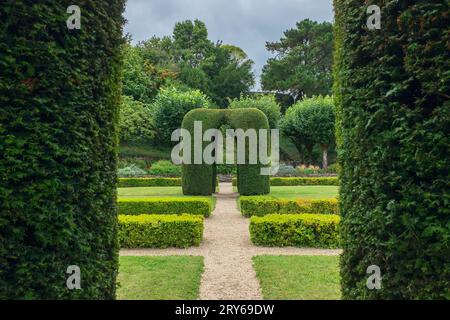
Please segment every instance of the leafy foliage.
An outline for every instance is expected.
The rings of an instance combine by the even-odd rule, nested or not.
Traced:
[[[366,9],[355,1],[335,0],[336,24],[336,53],[335,88],[341,175],[340,201],[342,216],[341,232],[344,251],[341,260],[343,299],[450,299],[450,224],[449,197],[450,181],[449,134],[450,58],[448,49],[449,33],[448,1],[384,1],[382,7],[382,29],[370,31],[365,27]],[[382,273],[382,286],[380,290],[368,290],[366,269],[372,265],[378,265]]]
[[[180,186],[181,188],[182,183],[181,178],[120,178],[118,186],[119,188],[142,187],[167,187]]]
[[[142,142],[152,140],[155,134],[155,125],[149,107],[141,102],[133,100],[131,97],[123,96],[122,99],[122,103],[120,109],[119,121],[120,135],[120,141],[125,142]]]
[[[148,214],[180,214],[184,213],[188,214],[201,215],[207,217],[211,214],[212,208],[212,204],[211,199],[198,197],[162,198],[153,197],[151,198],[119,198],[118,203],[118,210],[119,214],[129,215]]]
[[[279,42],[271,43],[267,43],[266,48],[273,53],[276,53],[277,57],[269,59],[263,70],[261,81],[264,90],[277,91],[281,93],[287,92],[293,97],[294,102],[307,96],[322,95],[327,95],[331,93],[332,79],[332,59],[333,41],[332,24],[328,22],[320,23],[307,19],[298,22],[295,29],[291,29],[284,32],[284,36]]]
[[[151,167],[149,171],[151,175],[161,176],[174,177],[181,177],[181,166],[173,164],[171,161],[167,160],[162,160],[155,162]]]
[[[246,131],[251,128],[256,130],[263,129],[269,129],[268,121],[264,113],[256,109],[211,110],[203,109],[198,109],[190,112],[186,115],[183,121],[182,128],[188,130],[193,137],[195,121],[202,121],[202,134],[209,129],[219,128],[223,125],[229,125],[233,128]],[[211,195],[216,189],[216,180],[217,169],[215,165],[201,164],[194,164],[194,144],[191,144],[191,164],[183,164],[182,168],[183,186],[183,193],[187,195]],[[237,164],[238,182],[238,191],[243,195],[255,195],[266,194],[270,192],[269,177],[261,174],[261,164]],[[212,142],[203,142],[203,148]],[[246,145],[247,151],[249,144],[247,140]]]
[[[123,44],[122,32],[124,0],[85,2],[83,6],[83,27],[79,30],[69,30],[66,26],[68,1],[3,1],[0,7],[0,137],[0,231],[0,299],[114,299],[118,264],[117,221],[115,202],[116,195],[117,129],[120,100],[121,52]],[[65,284],[68,276],[66,269],[72,265],[79,265],[82,276],[82,290],[69,290]]]
[[[243,96],[239,99],[230,100],[229,109],[250,108],[254,108],[258,109],[264,113],[268,119],[270,128],[273,129],[278,128],[278,124],[281,115],[280,110],[280,105],[276,101],[274,95],[260,95],[256,96],[246,97]]]
[[[141,177],[147,175],[147,172],[139,167],[135,164],[132,164],[128,166],[123,168],[118,169],[118,175],[120,178],[131,177]]]
[[[299,152],[306,153],[306,159],[310,164],[312,157],[313,146],[317,144],[321,146],[324,152],[328,151],[329,146],[335,143],[335,119],[333,107],[333,101],[331,97],[323,97],[319,96],[300,101],[288,109],[281,125],[282,131],[284,134],[290,137],[296,146]],[[327,158],[324,153],[324,159],[323,163],[325,168],[327,165]]]
[[[241,196],[239,202],[242,215],[246,217],[257,216],[262,216],[270,214],[299,214],[303,213],[322,214],[339,214],[338,205],[338,201],[335,199],[300,199],[291,200],[279,199],[269,196]]]
[[[284,247],[285,246],[307,247],[328,248],[339,248],[339,236],[338,227],[340,219],[339,215],[305,214],[297,214],[279,215],[275,214],[262,217],[252,217],[250,224],[250,234],[251,240],[255,245]]]
[[[239,47],[229,45],[215,44],[208,39],[208,31],[204,23],[198,20],[193,21],[188,20],[175,24],[172,37],[160,38],[154,37],[139,44],[139,49],[144,58],[148,63],[175,75],[174,80],[170,82],[177,87],[185,87],[199,90],[211,98],[214,103],[221,107],[226,107],[230,98],[237,98],[243,93],[247,93],[254,82],[254,76],[252,72],[253,63]]]
[[[204,224],[204,218],[200,216],[190,215],[185,214],[183,215],[139,215],[135,216],[125,215],[119,215],[119,223],[118,236],[119,242],[122,248],[166,248],[171,247],[186,248],[192,246],[199,246],[202,240]]]
[[[151,113],[156,125],[157,135],[156,139],[162,144],[170,144],[173,131],[180,128],[184,117],[190,110],[201,108],[208,108],[210,105],[210,101],[204,94],[197,90],[192,90],[184,91],[174,87],[168,87],[170,88],[165,88],[160,91],[151,107]]]

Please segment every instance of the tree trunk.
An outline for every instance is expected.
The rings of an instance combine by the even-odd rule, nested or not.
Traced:
[[[323,169],[327,169],[328,167],[328,147],[327,145],[323,145],[322,147],[323,157],[323,161],[322,166],[323,164]]]

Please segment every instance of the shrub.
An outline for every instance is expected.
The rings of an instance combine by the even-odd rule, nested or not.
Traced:
[[[279,167],[279,169],[276,175],[276,176],[283,177],[297,176],[299,174],[298,172],[293,166],[284,164],[280,164]]]
[[[251,128],[256,129],[268,129],[268,121],[266,116],[260,111],[256,109],[213,110],[201,109],[189,111],[183,121],[182,128],[193,133],[195,121],[202,121],[202,130],[205,131],[212,128],[220,128],[221,125],[226,125],[246,131]],[[216,175],[216,169],[213,165],[203,164],[184,164],[182,169],[183,175],[183,192],[187,195],[210,195],[215,191]],[[237,165],[238,181],[238,190],[243,195],[253,195],[266,194],[270,192],[269,177],[265,175],[261,175],[261,164],[245,164],[243,165]],[[191,163],[194,163],[194,145],[192,142]],[[204,142],[203,147],[205,147],[211,142]]]
[[[164,187],[181,186],[181,178],[120,178],[118,186],[119,188],[136,187]]]
[[[118,176],[122,178],[123,177],[141,177],[147,175],[147,172],[136,165],[134,164],[132,164],[127,167],[120,169],[118,169]]]
[[[243,97],[242,95],[240,99],[235,99],[230,101],[229,108],[231,109],[254,108],[258,109],[263,112],[266,116],[268,120],[270,129],[278,128],[278,123],[281,117],[280,106],[273,95],[258,95],[253,97]]]
[[[122,96],[122,103],[120,108],[119,121],[120,142],[145,142],[153,139],[155,132],[155,128],[152,116],[151,115],[149,107],[141,102],[133,100],[133,98],[126,96]]]
[[[258,196],[248,197],[241,196],[239,202],[242,215],[246,217],[257,216],[263,216],[269,214],[298,214],[302,213],[325,214],[339,214],[338,200],[334,199],[300,199],[292,200],[278,199],[271,197],[262,197]]]
[[[82,12],[83,26],[80,30],[68,30],[66,23],[68,2],[52,1],[33,2],[17,0],[2,2],[0,6],[0,176],[0,299],[114,299],[118,264],[117,219],[115,206],[117,165],[117,119],[120,102],[121,50],[124,43],[122,33],[124,0],[83,2]],[[66,285],[68,275],[66,271],[70,265],[78,265],[81,269],[83,290],[69,290]]]
[[[203,232],[203,217],[184,214],[182,215],[136,215],[138,216],[122,215],[119,216],[119,225],[118,236],[119,242],[122,248],[166,248],[171,247],[186,248],[192,246],[199,246],[202,240]]]
[[[339,179],[336,177],[319,177],[315,178],[311,177],[297,177],[293,178],[283,177],[271,177],[270,180],[270,186],[303,186],[316,185],[339,186]],[[237,186],[237,178],[233,178],[232,182],[233,186]]]
[[[292,215],[268,215],[264,217],[252,217],[250,224],[250,234],[252,243],[256,245],[267,246],[277,246],[282,247],[287,246],[306,247],[329,248],[339,248],[339,242],[338,226],[340,217],[336,215],[304,214],[296,214]]]
[[[186,197],[174,198],[158,198],[119,198],[118,203],[118,210],[119,214],[128,215],[151,214],[181,214],[183,213],[197,215],[209,216],[212,210],[212,201],[208,198],[190,198]]]
[[[199,108],[207,108],[211,105],[209,99],[202,93],[198,90],[193,90],[183,91],[174,87],[161,89],[151,106],[151,110],[156,126],[158,134],[157,139],[161,145],[171,145],[171,136],[174,130],[179,129],[183,120],[183,117],[191,110]]]
[[[173,164],[171,161],[165,160],[161,160],[156,162],[150,167],[149,173],[152,175],[161,176],[176,177],[180,177],[181,175],[181,166]]]
[[[342,293],[344,299],[450,299],[450,293],[450,198],[449,115],[450,62],[448,49],[450,17],[448,13],[448,1],[400,1],[388,0],[382,2],[382,30],[369,31],[363,22],[367,20],[366,9],[357,1],[335,0],[336,23],[335,86],[339,149],[341,188],[340,200],[342,216],[341,231],[344,251],[341,260]],[[379,266],[382,273],[382,286],[380,290],[368,290],[366,269],[373,264]]]

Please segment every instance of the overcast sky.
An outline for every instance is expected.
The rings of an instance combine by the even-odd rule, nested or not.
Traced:
[[[134,42],[148,39],[154,35],[158,36],[171,35],[175,23],[188,19],[193,20],[198,19],[206,23],[209,33],[209,38],[214,42],[221,40],[225,44],[232,44],[241,47],[255,63],[254,72],[259,77],[263,66],[271,55],[265,48],[266,41],[278,41],[285,30],[293,28],[296,22],[307,18],[318,21],[332,21],[332,0],[128,0],[125,16],[128,21],[124,31],[131,34]]]

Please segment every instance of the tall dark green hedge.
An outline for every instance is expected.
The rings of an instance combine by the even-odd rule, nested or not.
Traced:
[[[262,112],[257,109],[243,109],[223,110],[215,109],[196,109],[189,112],[185,117],[182,124],[182,128],[188,130],[191,134],[192,143],[191,162],[194,163],[194,124],[197,120],[202,122],[202,128],[203,132],[209,129],[220,129],[222,125],[229,125],[235,129],[241,129],[245,131],[249,129],[265,129],[269,130],[269,126],[267,118]],[[216,165],[200,164],[183,164],[182,169],[182,176],[183,192],[187,195],[210,195],[215,191],[216,185]],[[261,164],[242,164],[237,165],[238,185],[238,190],[241,195],[255,195],[266,194],[270,192],[269,176],[261,175]],[[212,142],[204,142],[202,147],[205,147]],[[246,152],[248,153],[248,139],[246,145]],[[226,138],[224,134],[224,147],[226,144]],[[248,161],[248,154],[245,160]]]
[[[69,30],[65,24],[69,16],[65,11],[74,1],[44,1],[6,0],[0,6],[0,246],[0,299],[114,299],[118,264],[116,197],[117,121],[120,98],[122,33],[124,0],[79,1],[82,19],[81,30]],[[81,268],[81,290],[69,290],[66,285],[67,267],[75,264]]]
[[[366,28],[367,8],[359,1],[335,0],[336,23],[335,86],[341,170],[340,212],[342,216],[341,229],[344,251],[341,261],[341,270],[343,297],[347,299],[450,299],[450,184],[449,167],[450,92],[449,7],[447,0],[407,1],[403,0],[367,1],[365,5],[376,4],[381,8],[381,29],[371,31]],[[381,268],[382,286],[381,290],[370,290],[366,288],[367,268],[371,265],[377,265]]]

